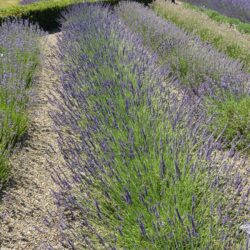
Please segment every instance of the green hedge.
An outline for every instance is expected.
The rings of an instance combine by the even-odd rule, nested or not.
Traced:
[[[51,0],[44,2],[37,2],[29,5],[21,6],[16,6],[0,9],[0,25],[6,18],[16,18],[29,19],[33,23],[39,23],[40,27],[47,31],[59,28],[60,13],[68,7],[75,4],[85,2],[82,0]],[[86,0],[89,2],[97,2],[97,0]],[[109,2],[116,2],[116,0],[106,1]],[[105,0],[101,2],[106,2]]]
[[[61,15],[61,12],[72,5],[85,2],[84,0],[51,0],[44,2],[38,2],[28,5],[20,6],[14,6],[0,9],[0,25],[5,20],[10,18],[16,18],[29,19],[33,23],[38,23],[41,28],[47,31],[58,29],[60,24],[59,20]],[[120,1],[118,0],[86,0],[86,2],[93,3],[102,3],[114,5]],[[147,5],[153,1],[151,0],[136,0],[139,2],[143,3]]]

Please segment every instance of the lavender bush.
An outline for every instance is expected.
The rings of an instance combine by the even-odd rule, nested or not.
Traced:
[[[4,22],[0,28],[0,184],[7,178],[8,167],[7,169],[7,160],[9,157],[10,150],[14,144],[25,132],[27,125],[27,119],[26,108],[29,97],[29,89],[33,81],[34,72],[39,62],[39,38],[42,33],[38,29],[37,27],[29,24],[25,21],[8,21]]]
[[[90,249],[102,248],[113,249],[197,249],[218,249],[223,248],[232,249],[236,246],[244,245],[244,234],[238,228],[237,223],[243,223],[246,218],[245,213],[247,207],[244,202],[240,210],[229,202],[234,200],[236,192],[240,197],[244,192],[242,179],[231,174],[234,164],[225,163],[223,169],[214,155],[219,139],[216,144],[203,127],[205,117],[196,115],[195,108],[190,108],[188,99],[178,100],[169,92],[165,101],[159,98],[163,82],[169,69],[158,65],[158,58],[144,47],[142,39],[128,30],[118,19],[106,9],[96,6],[84,5],[72,8],[65,16],[60,42],[61,74],[63,89],[61,93],[65,103],[58,102],[59,112],[52,115],[59,134],[59,141],[70,174],[57,172],[54,178],[62,191],[55,194],[58,204],[64,207],[70,217],[74,217],[74,211],[78,210],[77,217],[81,228],[77,239],[81,241],[83,247]],[[68,247],[74,249],[74,238],[69,238]],[[61,228],[65,228],[65,221],[61,221]],[[168,80],[169,87],[172,82]],[[227,192],[225,198],[223,192]]]
[[[186,2],[199,6],[203,6],[217,11],[227,16],[237,18],[244,22],[250,22],[250,1],[246,0],[185,0]]]

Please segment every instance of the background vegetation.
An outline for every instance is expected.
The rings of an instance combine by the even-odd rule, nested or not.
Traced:
[[[209,42],[216,48],[220,51],[225,53],[230,57],[242,61],[246,66],[246,70],[250,73],[250,36],[244,35],[239,32],[235,30],[230,29],[226,26],[221,24],[219,26],[218,22],[214,21],[207,16],[184,6],[179,6],[173,5],[165,1],[157,0],[151,5],[157,14],[174,23],[185,30],[194,34],[201,38],[205,42]]]
[[[12,6],[18,5],[18,4],[20,0],[0,0],[0,8],[4,8]]]
[[[243,33],[250,34],[250,23],[247,23],[243,22],[236,18],[233,18],[225,16],[214,10],[209,9],[196,6],[189,4],[184,5],[194,10],[199,11],[205,14],[213,20],[217,21],[218,22],[228,24],[232,27],[232,26],[236,28],[241,32]]]

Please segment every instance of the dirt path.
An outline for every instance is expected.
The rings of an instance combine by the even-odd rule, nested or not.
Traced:
[[[44,61],[45,62],[42,68],[37,81],[34,103],[30,110],[30,119],[31,123],[28,132],[28,136],[20,150],[15,153],[11,162],[14,182],[12,187],[8,188],[3,195],[2,204],[0,204],[0,250],[15,249],[19,250],[46,249],[63,249],[59,243],[60,239],[57,224],[57,217],[51,222],[51,218],[47,220],[48,211],[53,214],[58,210],[51,195],[51,189],[55,190],[56,186],[50,176],[48,160],[56,164],[61,162],[62,160],[57,143],[57,135],[53,130],[52,121],[48,114],[54,107],[49,103],[48,98],[54,90],[52,89],[59,87],[57,77],[47,68],[49,59],[56,64],[56,60],[53,55],[53,49],[46,47]],[[54,34],[47,37],[49,45],[56,46],[58,34]],[[45,243],[49,241],[51,245]]]

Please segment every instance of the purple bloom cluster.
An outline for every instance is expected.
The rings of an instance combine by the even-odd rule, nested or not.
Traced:
[[[199,6],[205,7],[219,12],[227,16],[237,18],[244,22],[250,22],[250,1],[248,0],[185,0],[186,2]]]
[[[214,154],[221,144],[218,137],[216,143],[213,138],[204,128],[205,116],[197,116],[196,112],[199,101],[191,107],[189,98],[177,98],[171,93],[166,93],[166,100],[160,99],[163,81],[171,88],[173,82],[165,77],[171,73],[170,67],[159,67],[159,58],[143,46],[143,39],[130,31],[118,18],[107,9],[99,6],[82,5],[73,7],[65,16],[62,25],[62,36],[59,42],[59,52],[62,65],[60,70],[62,86],[61,96],[64,102],[58,101],[59,111],[52,115],[59,134],[59,141],[68,170],[64,172],[55,171],[54,178],[61,190],[54,193],[58,205],[80,222],[80,235],[64,240],[74,250],[74,240],[81,241],[83,247],[90,249],[100,248],[115,249],[193,249],[214,249],[222,247],[232,249],[244,244],[244,233],[238,229],[238,223],[244,223],[249,193],[244,188],[244,180],[234,167],[234,161],[228,162],[222,154]],[[234,202],[237,194],[242,206],[238,209]],[[64,220],[62,230],[66,228]],[[225,189],[228,193],[224,198]]]
[[[29,89],[33,81],[34,72],[40,60],[39,56],[40,52],[39,45],[39,38],[43,33],[35,26],[31,25],[26,21],[15,21],[7,21],[2,24],[0,28],[0,153],[0,184],[7,176],[6,161],[9,157],[10,150],[14,144],[24,133],[26,129],[27,123],[26,107],[30,96]]]
[[[244,66],[238,61],[229,59],[226,55],[215,50],[211,45],[203,43],[199,38],[187,33],[183,30],[172,23],[167,21],[162,18],[157,16],[151,9],[145,7],[138,3],[121,2],[116,9],[117,13],[132,30],[140,35],[144,41],[144,44],[150,48],[159,55],[161,64],[169,64],[174,76],[177,77],[182,85],[191,87],[196,94],[199,92],[198,87],[202,87],[201,89],[209,85],[210,88],[214,86],[221,87],[226,82],[228,89],[239,92],[249,92],[250,75],[243,72]]]

